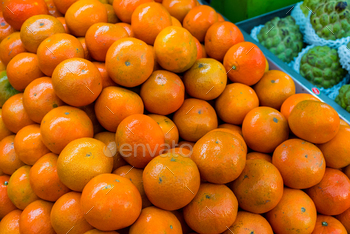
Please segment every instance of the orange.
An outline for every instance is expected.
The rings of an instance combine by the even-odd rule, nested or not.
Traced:
[[[65,14],[68,9],[74,2],[79,1],[77,0],[53,0],[54,3],[60,13]]]
[[[3,172],[4,173],[8,175],[12,175],[16,170],[24,165],[24,164],[19,158],[15,151],[14,147],[14,143],[15,135],[9,135],[0,141],[0,168]]]
[[[191,158],[192,152],[190,149],[192,149],[192,147],[191,145],[183,144],[182,146],[178,145],[176,146],[178,147],[167,149],[164,150],[163,154],[169,153],[174,154],[180,154],[182,157],[186,157]]]
[[[258,214],[255,214],[243,211],[238,211],[237,216],[235,221],[229,229],[230,230],[226,230],[223,234],[230,234],[234,233],[236,234],[255,233],[274,234],[270,225],[264,217]]]
[[[14,210],[4,217],[0,223],[0,232],[3,234],[20,234],[19,227],[19,221],[22,211],[18,210]]]
[[[189,70],[185,73],[183,78],[187,93],[191,96],[195,98],[206,100],[211,100],[217,98],[224,90],[226,86],[227,81],[227,77],[226,72],[224,67],[221,63],[214,59],[210,58],[202,58],[197,60]]]
[[[91,103],[91,104],[84,106],[78,108],[82,110],[88,115],[88,116],[90,119],[92,121],[94,134],[96,134],[100,132],[105,130],[99,123],[95,113],[94,103]]]
[[[215,59],[219,61],[223,61],[225,55],[228,50],[237,43],[244,42],[244,38],[242,33],[238,27],[234,24],[230,22],[217,22],[210,26],[205,36],[205,48],[207,53],[210,57]]]
[[[173,148],[176,146],[177,146],[179,139],[179,132],[177,127],[171,119],[163,115],[149,114],[148,116],[155,120],[161,128],[164,134],[165,142],[165,144],[168,149]]]
[[[45,0],[46,3],[49,11],[49,13],[52,17],[53,16],[57,18],[57,17],[61,17],[63,16],[61,12],[59,12],[54,2],[54,0]]]
[[[297,190],[293,189],[285,188],[283,192],[282,198],[279,204],[272,210],[266,214],[266,217],[273,229],[274,233],[292,234],[305,233],[312,233],[313,230],[316,224],[317,214],[316,208],[313,202],[308,195],[301,190]]]
[[[248,112],[255,108],[259,107],[259,99],[255,91],[250,87],[244,84],[237,83],[227,84],[222,94],[216,99],[215,106],[216,111],[218,115],[224,122],[237,125],[241,125]]]
[[[16,30],[20,30],[22,25],[25,21],[26,20],[32,16],[37,15],[43,14],[44,15],[49,13],[48,8],[44,0],[3,0],[2,3],[2,10],[4,19]]]
[[[140,5],[144,3],[153,2],[153,0],[114,0],[112,5],[113,5],[114,10],[118,18],[125,23],[129,23],[130,25],[131,21],[132,15],[136,8]]]
[[[122,166],[113,171],[113,175],[114,174],[121,176],[130,180],[136,187],[140,193],[142,200],[142,208],[148,207],[152,205],[148,198],[147,197],[144,189],[142,177],[143,173],[143,169],[139,169],[132,167],[129,165],[124,165],[126,166]]]
[[[209,182],[219,184],[226,184],[236,179],[242,172],[245,166],[246,160],[247,149],[242,143],[242,141],[233,134],[229,132],[219,131],[211,131],[198,140],[194,146],[191,158],[197,165],[201,174],[202,179]]]
[[[6,66],[0,59],[0,70],[1,72],[6,71]]]
[[[129,36],[129,37],[133,37],[135,36],[131,26],[130,24],[121,22],[122,23],[118,23],[116,24],[121,26],[128,32]]]
[[[3,219],[7,214],[16,209],[16,207],[11,201],[8,196],[7,191],[8,182],[10,178],[8,175],[3,175],[1,176],[0,177],[0,218]]]
[[[18,54],[25,52],[26,50],[21,40],[20,36],[20,32],[14,32],[2,40],[0,44],[0,52],[1,50],[0,57],[1,61],[3,62],[6,67],[10,60]]]
[[[44,144],[41,139],[40,128],[41,127],[37,124],[32,124],[34,125],[29,125],[24,127],[20,130],[18,132],[15,137],[14,141],[14,145],[15,151],[21,161],[28,165],[34,165],[35,162],[44,155],[50,152],[50,151]]]
[[[181,225],[182,229],[182,232],[185,233],[190,233],[192,231],[188,225],[187,224],[184,218],[183,214],[183,210],[181,209],[179,210],[171,211],[171,213],[173,213],[179,221]]]
[[[178,147],[182,148],[181,147],[192,151],[192,149],[195,144],[194,142],[185,141],[181,141],[180,143],[179,141]]]
[[[93,137],[93,126],[91,121],[87,114],[83,111],[77,108],[66,106],[60,106],[49,111],[42,120],[40,128],[42,140],[46,146],[55,154],[59,154],[68,143],[76,139],[84,137]]]
[[[175,215],[168,211],[163,210],[155,207],[148,207],[143,209],[142,209],[141,213],[139,217],[135,223],[130,227],[129,234],[150,233],[166,233],[181,234],[183,233],[182,229],[181,224]]]
[[[335,137],[333,138],[329,141],[323,144],[318,145],[324,156],[326,161],[327,167],[338,169],[348,166],[350,164],[350,160],[348,156],[350,152],[350,127],[346,126],[340,126],[339,130]]]
[[[240,142],[240,145],[245,149],[246,153],[248,149],[246,144],[242,136],[238,131],[239,130],[232,130],[228,128],[217,128],[213,130],[210,131],[213,132],[225,132],[233,134]]]
[[[23,93],[19,93],[9,98],[4,104],[2,108],[2,118],[4,125],[5,123],[6,128],[15,133],[17,133],[19,130],[28,125],[34,124],[34,123],[29,117],[26,111],[23,106]]]
[[[336,136],[337,132],[339,131],[340,121],[338,113],[329,105],[319,101],[305,100],[298,103],[293,109],[289,116],[288,120],[289,126],[291,130],[295,135],[312,143],[320,144],[325,143],[329,141]]]
[[[167,9],[169,13],[179,21],[180,21],[182,24],[183,20],[189,11],[196,6],[196,1],[194,0],[163,0],[162,5]]]
[[[71,58],[84,58],[85,54],[84,53],[84,49],[78,39],[71,35],[64,33],[59,33],[49,37],[42,42],[39,46],[37,52],[38,59],[40,68],[44,74],[48,76],[52,76],[54,70],[57,66],[59,64],[65,60]]]
[[[15,171],[11,176],[9,180],[7,188],[7,192],[8,196],[13,204],[19,209],[23,210],[25,208],[31,203],[39,199],[35,194],[31,187],[29,180],[29,172],[31,168],[30,166],[26,165],[24,165]]]
[[[335,218],[331,216],[317,215],[316,225],[314,231],[313,230],[312,234],[325,233],[332,233],[343,234],[347,234],[347,231],[344,226],[340,221]]]
[[[58,156],[52,153],[48,153],[40,158],[31,168],[29,174],[29,178],[31,186],[35,194],[41,199],[54,202],[60,197],[64,194],[70,191],[60,180],[57,173],[57,160]]]
[[[340,125],[346,126],[350,126],[347,122],[342,119],[340,119]]]
[[[106,23],[108,19],[106,7],[100,2],[95,0],[80,0],[73,3],[67,10],[65,14],[65,20],[67,25],[70,32],[75,36],[81,37],[85,35],[87,31],[93,24],[102,22]]]
[[[310,100],[319,101],[316,97],[310,94],[304,93],[296,93],[298,94],[294,94],[287,98],[282,104],[281,109],[280,107],[280,112],[288,119],[290,114],[295,106],[297,104],[302,101],[306,100]]]
[[[191,141],[194,142],[198,140],[203,136],[210,131],[218,127],[218,122],[216,114],[214,109],[207,101],[191,98],[185,100],[183,104],[178,111],[174,113],[173,119],[174,123],[175,123],[179,130],[180,137],[187,141]]]
[[[97,229],[94,229],[90,230],[84,233],[85,234],[119,234],[118,232],[114,231],[107,232],[101,231]]]
[[[4,123],[2,119],[2,109],[0,109],[0,141],[6,137],[12,134],[12,132],[8,129],[7,128]]]
[[[153,51],[148,47],[146,43],[138,39],[134,38],[123,38],[113,43],[108,50],[106,57],[106,68],[109,75],[113,81],[120,85],[127,87],[134,87],[139,85],[146,81],[148,77],[152,74],[154,65],[154,60]]]
[[[267,58],[266,60],[266,64],[265,73],[269,71],[269,64]]]
[[[80,234],[92,229],[93,227],[89,224],[87,222],[84,218],[84,214],[81,209],[80,203],[81,197],[81,193],[73,192],[69,192],[60,197],[54,204],[51,210],[50,218],[51,224],[53,228],[57,234],[67,234],[67,232],[71,234]]]
[[[172,26],[182,27],[182,26],[181,22],[177,19],[175,17],[171,16],[172,24]]]
[[[300,189],[304,189],[309,188],[319,183],[322,179],[324,175],[326,167],[326,163],[322,153],[320,149],[314,145],[308,142],[298,139],[290,139],[285,141],[278,146],[273,153],[272,162],[279,170],[283,178],[285,185],[291,188]]]
[[[135,222],[141,212],[142,203],[141,196],[135,185],[130,180],[118,175],[112,174],[102,174],[93,178],[85,187],[82,193],[81,200],[81,208],[87,222],[97,229],[104,231],[110,231],[124,228],[129,226]]]
[[[64,104],[62,100],[57,97],[53,88],[51,78],[47,77],[43,77],[34,80],[27,86],[23,94],[23,105],[30,119],[37,123],[41,123],[41,121],[46,114],[51,110],[55,108]]]
[[[0,12],[0,42],[4,39],[10,35],[15,31],[12,26],[8,24],[5,20],[3,16],[3,14],[4,13]]]
[[[91,56],[87,48],[86,43],[85,37],[81,37],[77,38],[80,42],[83,48],[84,52],[84,58],[88,60],[91,60]]]
[[[237,216],[238,204],[237,199],[233,192],[225,185],[218,185],[206,183],[202,183],[200,187],[198,192],[195,197],[190,204],[185,207],[183,211],[186,222],[193,230],[199,233],[221,233],[228,229],[234,222]]]
[[[254,87],[254,89],[259,98],[261,106],[268,106],[273,108],[279,110],[286,99],[294,94],[296,90],[294,82],[292,78],[287,74],[281,71],[277,70],[271,70],[266,72],[262,78]]]
[[[241,135],[243,137],[242,131],[241,127],[236,125],[224,123],[224,124],[219,125],[218,128],[228,129],[232,131],[237,134]]]
[[[348,232],[350,231],[350,209],[348,209],[339,215],[335,216],[335,218],[339,220]]]
[[[21,39],[24,46],[29,52],[36,53],[39,46],[42,41],[50,36],[54,34],[61,33],[65,33],[65,29],[60,21],[53,16],[49,15],[36,15],[27,19],[23,24],[21,28],[20,33]]]
[[[115,23],[119,22],[119,18],[118,20],[116,13],[115,15],[114,9],[112,5],[106,3],[106,4],[103,5],[105,6],[107,13],[107,23],[117,24]]]
[[[146,115],[140,114],[135,114],[129,116],[122,120],[117,129],[116,134],[116,138],[117,150],[124,158],[129,164],[137,168],[143,168],[151,161],[153,157],[157,156],[163,150],[164,146],[165,139],[164,134],[162,130],[155,120],[150,117]]]
[[[238,200],[239,206],[246,211],[261,214],[269,211],[273,209],[280,201],[282,197],[283,191],[283,180],[281,175],[277,168],[273,164],[266,161],[262,159],[252,159],[247,161],[245,167],[243,171],[240,175],[232,184],[232,189]]]
[[[242,126],[242,130],[243,136],[249,148],[255,151],[263,153],[272,153],[276,147],[289,138],[289,130],[287,121],[283,115],[278,111],[272,108],[268,107],[257,107],[248,112],[244,119]]]
[[[159,33],[154,43],[154,47],[157,61],[161,67],[172,72],[181,73],[187,70],[192,67],[196,60],[197,56],[197,49],[196,44],[194,38],[189,31],[184,28],[173,26],[166,28]],[[181,43],[178,42],[181,41]]]
[[[218,17],[216,12],[212,7],[205,5],[201,5],[193,8],[188,12],[183,20],[183,27],[185,28],[195,37],[201,42],[205,41],[205,36],[210,26],[218,21]]]
[[[62,101],[70,105],[79,107],[84,106],[90,104],[96,100],[102,90],[102,80],[101,75],[99,71],[95,65],[91,62],[85,59],[79,58],[70,58],[72,59],[67,59],[60,63],[55,69],[52,75],[52,84],[56,94]]]
[[[57,17],[57,18],[62,24],[65,29],[65,32],[69,34],[70,32],[70,31],[66,23],[65,17]]]
[[[144,110],[144,106],[141,97],[137,94],[129,90],[119,87],[111,86],[104,89],[98,98],[95,103],[95,110],[96,116],[101,125],[106,129],[111,132],[116,132],[118,126],[122,120],[131,115],[136,114],[142,114]]]
[[[53,205],[54,204],[49,202],[41,200],[37,200],[30,204],[25,208],[21,214],[19,222],[19,226],[20,232],[22,234],[39,234],[43,233],[48,234],[55,234],[55,232],[52,227],[50,221],[50,213]]]
[[[102,80],[102,87],[103,89],[110,86],[117,86],[117,85],[109,76],[106,69],[105,63],[99,62],[93,62],[93,64],[97,67],[100,72]]]
[[[171,16],[167,10],[160,3],[152,2],[148,2],[142,4],[138,6],[132,14],[131,23],[132,29],[135,35],[135,37],[145,42],[150,45],[154,44],[157,36],[161,31],[167,27],[172,26]]]
[[[206,58],[207,56],[206,57],[205,47],[199,42],[197,38],[194,37],[195,43],[196,43],[197,51],[197,60],[201,58]]]
[[[160,208],[166,210],[177,210],[184,207],[191,202],[197,193],[200,186],[200,176],[199,171],[194,161],[191,159],[178,154],[167,153],[158,156],[151,160],[145,168],[143,172],[143,183],[145,192],[151,203]]]
[[[226,69],[229,78],[232,82],[236,82],[245,84],[251,86],[257,83],[263,76],[265,72],[266,64],[266,59],[264,55],[260,49],[254,44],[250,42],[240,42],[231,47],[227,52],[224,57],[223,64]]]
[[[184,101],[185,95],[185,87],[183,82],[179,76],[171,72],[163,70],[159,70],[153,72],[151,76],[142,84],[140,94],[143,101],[145,105],[146,110],[150,112],[155,114],[166,115],[170,114],[176,111],[180,108]]]
[[[247,160],[252,159],[263,159],[271,163],[272,163],[272,157],[268,154],[261,153],[257,152],[251,152],[247,154],[246,158]]]
[[[96,23],[91,26],[87,31],[85,35],[86,43],[88,49],[90,54],[91,54],[92,58],[98,61],[105,61],[106,57],[107,51],[114,42],[122,38],[125,38],[129,36],[128,32],[121,26],[119,25],[108,23]]]
[[[113,168],[113,160],[112,155],[110,151],[103,142],[92,138],[81,138],[72,141],[63,149],[58,158],[57,163],[57,172],[60,180],[69,188],[75,191],[81,192],[86,184],[94,177],[100,174],[107,173],[111,173]]]
[[[218,22],[222,22],[225,21],[225,20],[221,14],[217,13],[218,17]]]
[[[350,208],[350,181],[348,177],[344,173],[339,170],[334,169],[330,168],[326,168],[324,176],[320,182],[307,190],[308,195],[311,197],[315,204],[318,212],[325,215],[338,215]]]

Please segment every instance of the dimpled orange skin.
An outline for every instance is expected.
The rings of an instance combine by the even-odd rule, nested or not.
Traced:
[[[44,0],[5,0],[3,1],[2,2],[2,10],[4,18],[14,29],[19,31],[20,30],[22,25],[25,21],[26,20],[32,16],[37,15],[44,14],[44,15],[49,13],[48,8]]]
[[[335,216],[335,218],[339,220],[344,226],[349,233],[350,231],[350,208],[348,209],[339,215]]]
[[[20,216],[22,212],[21,210],[15,210],[13,211],[12,211],[7,215],[4,217],[0,223],[0,232],[3,234],[20,234],[19,227],[19,222]]]
[[[221,132],[225,132],[233,134],[237,139],[239,142],[240,140],[240,144],[243,148],[247,152],[248,149],[246,144],[242,136],[238,131],[239,130],[234,130],[234,129],[232,130],[228,128],[216,128],[216,129],[209,131],[212,132],[217,132],[217,131]]]
[[[283,192],[282,198],[279,204],[272,210],[266,214],[266,217],[272,227],[274,232],[277,233],[290,234],[307,233],[311,234],[315,226],[317,217],[317,213],[315,205],[309,196],[304,192],[300,190],[285,188]]]
[[[135,36],[133,31],[132,30],[131,26],[130,24],[121,22],[122,23],[118,23],[116,24],[121,26],[128,32],[129,36],[129,37],[133,37]]]
[[[259,100],[254,89],[244,84],[236,83],[231,83],[233,84],[228,84],[222,94],[216,99],[215,108],[218,115],[221,119],[227,123],[238,125],[242,124],[244,119],[248,112],[255,108],[259,106]]]
[[[63,16],[61,12],[59,12],[54,2],[54,0],[45,0],[45,2],[47,5],[49,12],[50,15],[56,17],[54,18],[61,17]]]
[[[3,62],[5,66],[10,62],[10,60],[18,54],[21,53],[26,52],[26,50],[20,38],[20,32],[14,32],[2,40],[0,44],[0,52],[1,50],[0,57],[1,61]]]
[[[140,5],[144,3],[153,2],[153,0],[114,0],[113,3],[113,7],[116,14],[119,19],[125,23],[129,23],[130,25],[131,21],[132,15],[136,8]]]
[[[205,37],[205,48],[207,53],[210,57],[215,59],[222,62],[226,53],[232,46],[236,44],[244,41],[243,35],[239,28],[234,24],[230,22],[217,22],[212,25],[208,30]]]
[[[171,72],[163,70],[159,70],[154,72],[142,85],[140,95],[144,102],[146,110],[150,112],[155,114],[166,115],[170,114],[174,112],[180,108],[184,101],[185,95],[185,87],[181,78],[177,75]]]
[[[6,70],[8,79],[10,83],[15,89],[19,91],[23,91],[32,81],[45,75],[42,72],[39,67],[38,61],[38,57],[36,54],[28,53],[24,52],[17,55],[8,63]]]
[[[34,123],[29,117],[23,105],[23,93],[19,93],[9,98],[4,104],[2,108],[2,118],[5,125],[9,130],[15,133],[17,133],[19,130],[28,125],[34,124]]]
[[[34,80],[27,86],[23,94],[23,105],[30,119],[37,123],[41,123],[44,116],[51,110],[55,108],[64,104],[62,100],[58,98],[53,89],[52,82],[51,78],[47,77],[43,77]]]
[[[169,149],[174,147],[177,146],[179,139],[179,134],[177,126],[174,123],[171,119],[163,115],[149,114],[148,116],[155,120],[161,128],[164,134],[165,139],[165,143]]]
[[[101,75],[99,71],[95,65],[91,62],[85,59],[79,58],[70,58],[72,59],[67,59],[60,63],[55,69],[52,75],[52,84],[56,94],[62,101],[70,105],[79,107],[88,105],[95,101],[101,92],[102,90],[102,80]]]
[[[188,225],[195,231],[199,233],[207,234],[214,233],[221,233],[228,229],[227,228],[231,226],[235,220],[237,215],[238,205],[237,199],[233,192],[225,185],[218,185],[206,183],[202,183],[198,192],[195,197],[190,204],[186,206],[183,210],[185,219]]]
[[[304,93],[296,93],[298,94],[294,94],[287,98],[283,103],[280,109],[280,111],[286,118],[288,121],[289,116],[295,105],[302,101],[306,100],[310,100],[319,101],[316,97],[310,94]]]
[[[37,200],[30,204],[25,208],[21,214],[19,222],[20,232],[22,234],[39,234],[43,233],[48,234],[55,234],[55,232],[51,225],[50,218],[50,214],[53,204],[53,203],[41,200]]]
[[[0,42],[14,32],[15,32],[15,31],[12,26],[8,24],[5,20],[3,16],[3,14],[4,13],[0,12]]]
[[[148,77],[152,74],[154,65],[154,60],[153,51],[148,47],[146,43],[138,39],[134,38],[123,38],[113,43],[109,49],[106,56],[106,68],[109,75],[113,81],[120,85],[127,87],[134,87],[139,85],[146,81]]]
[[[85,187],[82,193],[81,200],[81,208],[85,218],[90,224],[102,231],[109,231],[121,229],[129,226],[136,221],[141,212],[142,204],[141,196],[135,185],[134,186],[130,180],[118,175],[112,174],[102,174],[93,178]],[[95,207],[92,210],[91,207]]]
[[[208,132],[218,127],[218,122],[216,114],[214,109],[207,101],[191,98],[185,100],[183,104],[178,111],[174,113],[173,120],[177,126],[179,130],[180,137],[187,141],[195,142],[198,140]]]
[[[217,131],[211,131],[198,140],[194,146],[191,158],[197,165],[200,171],[202,179],[209,182],[219,184],[225,184],[233,181],[240,175],[244,168],[246,160],[247,149],[238,138],[229,132]]]
[[[319,144],[325,143],[331,140],[336,135],[339,130],[340,123],[340,119],[338,113],[329,105],[325,103],[318,101],[305,100],[298,103],[293,109],[288,119],[289,126],[291,130],[295,135],[312,143]]]
[[[304,189],[309,188],[319,183],[322,179],[324,175],[326,167],[326,163],[321,150],[314,145],[308,142],[298,139],[290,139],[285,141],[278,146],[273,153],[272,162],[279,170],[283,178],[285,185],[291,188],[298,189]],[[309,178],[306,181],[305,178]]]
[[[183,27],[185,28],[195,37],[201,42],[204,42],[207,31],[210,27],[210,26],[218,21],[218,16],[216,12],[212,7],[205,5],[201,5],[193,8],[188,12],[183,21]]]
[[[326,233],[343,234],[347,234],[347,231],[342,223],[337,219],[331,216],[317,215],[317,218],[315,228],[312,234]]]
[[[87,47],[93,59],[100,61],[105,61],[106,55],[108,50],[113,43],[121,38],[125,38],[129,36],[128,32],[121,26],[119,25],[108,23],[96,23],[89,28],[85,35]]]
[[[54,17],[49,15],[37,15],[31,17],[24,22],[21,28],[20,33],[22,42],[24,46],[29,52],[36,53],[39,45],[43,40],[52,35],[58,33],[65,33],[65,30],[61,22]]]
[[[189,69],[195,63],[197,56],[197,49],[195,41],[193,37],[187,29],[174,26],[169,27],[160,32],[155,40],[154,47],[157,60],[160,66],[167,70],[177,73],[183,72]]]
[[[2,119],[2,109],[0,109],[0,141],[6,137],[12,134],[12,132],[8,129],[7,128],[4,123]]]
[[[34,201],[39,199],[35,194],[30,185],[29,176],[30,169],[31,167],[27,165],[24,165],[17,170],[12,174],[8,183],[7,191],[8,195],[8,196],[12,202],[17,208],[22,210]]]
[[[326,168],[325,174],[320,183],[319,183],[305,191],[311,197],[315,204],[318,212],[325,215],[338,215],[350,208],[350,181],[348,177],[344,173],[339,170],[330,168]]]
[[[229,49],[225,55],[223,62],[227,72],[229,78],[232,82],[236,82],[245,84],[251,86],[257,83],[263,76],[265,72],[266,66],[266,59],[262,51],[254,44],[250,42],[242,42],[237,44],[236,44]]]
[[[47,113],[43,119],[40,128],[41,132],[42,140],[47,147],[55,154],[59,154],[67,144],[73,140],[84,137],[93,137],[93,127],[92,123],[90,119],[85,112],[77,108],[66,106],[62,106],[54,109]],[[64,129],[64,131],[61,130]]]
[[[1,176],[0,177],[0,218],[3,219],[7,214],[16,209],[16,207],[11,201],[8,196],[7,191],[8,182],[10,178],[8,175],[3,175]]]
[[[60,33],[51,36],[44,40],[39,46],[37,52],[39,62],[39,66],[43,73],[48,76],[52,76],[54,70],[58,64],[67,59],[72,58],[84,58],[84,49],[78,39],[71,35],[64,33],[64,34]]]
[[[117,85],[109,76],[106,69],[105,63],[99,62],[93,62],[93,64],[97,67],[100,72],[102,80],[102,87],[103,89],[110,86],[117,86]]]
[[[100,174],[107,173],[111,173],[113,168],[113,159],[111,153],[104,143],[96,139],[92,138],[80,138],[70,142],[61,152],[57,161],[57,172],[60,180],[68,187],[72,190],[76,191],[81,192],[86,184],[94,177]]]
[[[16,170],[24,165],[25,165],[19,158],[16,153],[14,149],[14,141],[15,135],[9,135],[0,141],[0,168],[3,172],[4,173],[8,175],[12,175]]]
[[[54,3],[57,8],[57,9],[60,13],[65,14],[69,7],[78,0],[53,0]]]
[[[172,26],[171,16],[168,11],[164,8],[162,4],[154,2],[150,2],[148,3],[144,3],[138,6],[135,10],[132,15],[131,24],[135,37],[145,42],[150,45],[154,44],[157,36],[161,31],[167,27]]]
[[[73,192],[69,192],[60,197],[54,204],[52,208],[50,216],[51,224],[53,228],[57,234],[66,234],[69,230],[69,233],[74,234],[80,234],[92,229],[93,227],[84,219],[84,215],[80,208],[81,193]]]
[[[83,37],[86,33],[90,26],[96,23],[102,22],[106,23],[108,19],[106,7],[102,3],[97,0],[79,0],[71,5],[68,9],[65,15],[65,20],[68,28],[71,33],[72,34],[78,37]]]
[[[164,233],[183,234],[181,224],[175,215],[168,211],[163,210],[156,207],[147,207],[142,210],[140,215],[136,222],[130,227],[129,234],[137,234],[142,233],[146,234],[159,233]]]
[[[183,20],[189,11],[196,6],[196,0],[163,0],[162,5],[167,9],[170,14],[182,23],[184,21]]]

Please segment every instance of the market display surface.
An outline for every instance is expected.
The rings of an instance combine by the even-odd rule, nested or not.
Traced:
[[[127,234],[274,234],[346,234],[350,232],[350,127],[331,105],[308,93],[297,93],[295,80],[287,73],[269,68],[269,60],[257,45],[245,39],[240,29],[211,7],[192,0],[2,0],[0,20],[0,234]],[[309,0],[296,5],[291,16],[275,19],[254,29],[254,38],[284,62],[298,68],[298,72],[328,95],[338,94],[332,99],[350,113],[349,55],[350,47],[350,1]],[[305,45],[305,34],[309,32],[308,22],[321,43]],[[305,17],[296,19],[292,15]]]

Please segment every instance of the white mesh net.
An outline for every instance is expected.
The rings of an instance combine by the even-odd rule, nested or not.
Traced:
[[[347,45],[341,45],[338,50],[338,54],[340,58],[340,62],[343,68],[347,70],[350,74],[350,47],[347,47]]]
[[[297,3],[291,12],[291,16],[295,19],[297,25],[299,25],[300,31],[304,36],[305,30],[305,26],[307,19],[302,11],[300,7],[301,6],[303,2],[298,2],[300,3]]]

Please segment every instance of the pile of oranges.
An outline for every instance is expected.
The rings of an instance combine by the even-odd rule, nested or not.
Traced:
[[[2,0],[0,18],[0,225],[0,234],[93,234],[102,233],[159,234],[163,233],[240,234],[311,234],[328,233],[347,234],[350,230],[350,126],[340,118],[334,109],[310,94],[296,94],[294,81],[289,75],[277,70],[271,70],[263,53],[255,44],[245,41],[242,33],[233,23],[227,22],[213,8],[200,4],[194,0]]]

